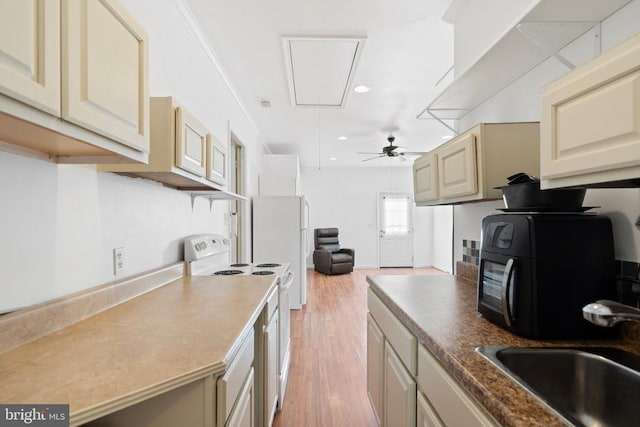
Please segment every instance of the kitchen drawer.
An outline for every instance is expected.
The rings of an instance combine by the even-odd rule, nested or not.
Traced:
[[[368,305],[369,311],[384,334],[385,337],[391,345],[410,373],[415,376],[417,369],[417,339],[395,316],[384,304],[370,288],[368,290]]]
[[[446,371],[435,358],[424,346],[420,345],[418,351],[418,372],[417,381],[419,390],[423,392],[426,399],[444,425],[451,426],[494,426],[498,425],[473,398],[468,395]]]
[[[254,336],[251,332],[245,339],[238,352],[225,373],[217,382],[217,411],[218,421],[217,425],[224,426],[245,383],[247,378],[251,371],[254,358]]]

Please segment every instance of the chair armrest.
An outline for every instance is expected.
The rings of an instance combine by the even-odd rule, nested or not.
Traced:
[[[341,253],[345,253],[348,254],[352,257],[354,265],[355,265],[355,250],[350,248],[342,248],[338,251]]]
[[[313,262],[314,264],[323,265],[330,265],[331,263],[331,252],[327,250],[317,249],[313,251]]]

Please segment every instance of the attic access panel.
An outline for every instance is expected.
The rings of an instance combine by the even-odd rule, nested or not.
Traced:
[[[291,102],[293,106],[302,107],[343,107],[346,103],[350,87],[364,43],[365,38],[335,37],[284,37],[283,41]]]

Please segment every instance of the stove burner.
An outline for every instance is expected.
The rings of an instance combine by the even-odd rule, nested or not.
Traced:
[[[241,270],[221,270],[216,272],[215,271],[214,275],[232,275],[243,274],[243,271]]]
[[[262,271],[255,271],[251,273],[254,275],[271,275],[275,273],[272,271],[264,270]]]
[[[246,267],[250,265],[246,263],[236,263],[234,264],[230,264],[230,267]]]
[[[256,267],[261,268],[270,268],[279,267],[280,265],[281,264],[273,263],[262,263],[264,264],[260,264],[256,265]]]

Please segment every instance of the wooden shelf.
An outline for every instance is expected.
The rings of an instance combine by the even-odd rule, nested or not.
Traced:
[[[540,0],[470,67],[464,71],[435,98],[417,117],[420,119],[433,118],[440,120],[458,120],[553,55],[571,68],[571,64],[565,61],[557,52],[599,24],[604,20],[631,0]]]

